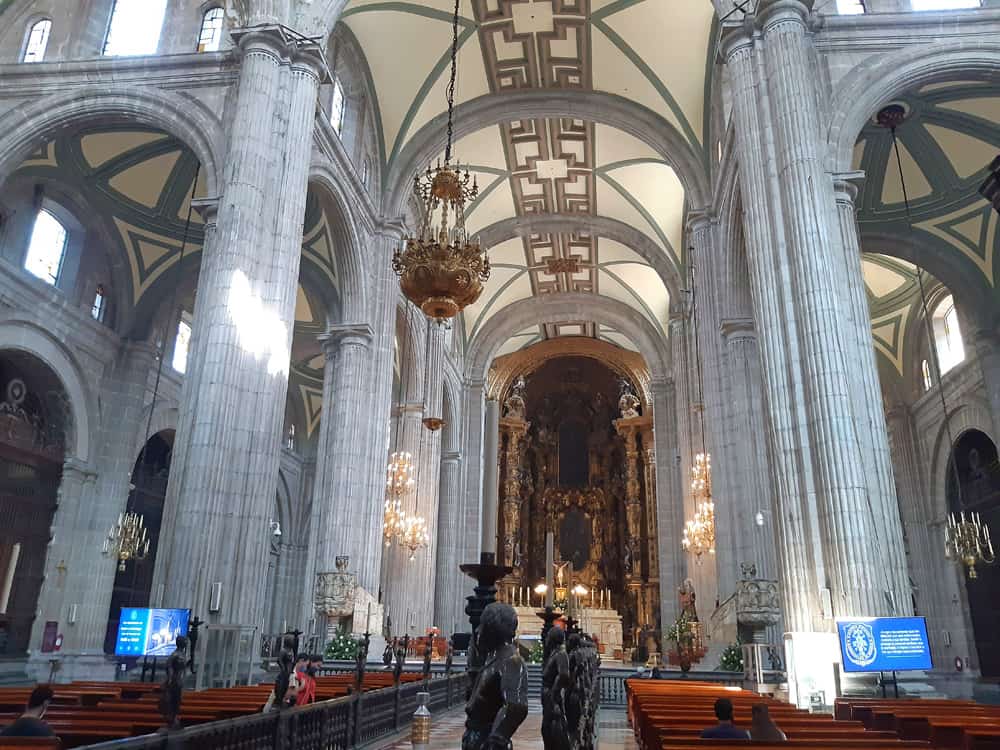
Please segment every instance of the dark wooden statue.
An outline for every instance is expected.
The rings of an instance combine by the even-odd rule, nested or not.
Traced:
[[[395,641],[389,641],[387,640],[385,648],[383,652],[382,659],[386,671],[392,667],[394,651]]]
[[[176,647],[174,651],[168,658],[166,664],[166,677],[162,687],[159,702],[159,709],[164,718],[165,726],[168,730],[181,729],[181,724],[179,718],[181,707],[184,675],[188,665],[187,658],[188,638],[179,635],[176,640]]]
[[[358,642],[356,655],[355,659],[356,663],[355,690],[361,692],[365,674],[370,645],[370,633],[366,632],[361,640]]]
[[[446,676],[450,676],[453,668],[454,650],[454,645],[453,640],[450,636],[447,642],[447,646],[445,664],[445,672]]]
[[[595,746],[596,713],[599,700],[599,658],[596,647],[590,639],[580,633],[574,633],[569,636],[567,649],[569,660],[570,686],[566,696],[566,714],[570,747],[574,750],[592,750]]]
[[[488,605],[483,612],[476,635],[476,650],[484,662],[474,681],[466,707],[467,717],[461,750],[510,750],[512,736],[527,716],[527,670],[513,642],[518,624],[516,612],[507,604],[496,602]]]
[[[423,660],[423,675],[425,680],[429,680],[431,671],[431,666],[433,647],[433,637],[428,635],[425,645]]]
[[[394,684],[399,685],[409,645],[409,636],[405,635],[398,642],[395,654],[396,662],[394,672]]]
[[[287,634],[283,637],[281,650],[278,659],[278,674],[275,680],[273,708],[280,710],[286,706],[288,689],[290,685],[296,657],[294,646],[294,635]]]
[[[196,674],[196,668],[195,659],[200,627],[206,623],[196,616],[191,621],[188,628],[189,652],[188,664],[191,674]]]
[[[571,683],[569,661],[565,645],[566,639],[565,632],[560,628],[553,626],[550,630],[544,646],[545,657],[542,675],[542,688],[541,697],[543,713],[542,726],[542,735],[545,750],[570,750],[571,746],[570,742],[566,712],[566,693]]]

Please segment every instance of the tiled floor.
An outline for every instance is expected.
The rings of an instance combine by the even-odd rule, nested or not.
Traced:
[[[600,717],[598,746],[600,750],[635,750],[636,745],[624,711],[603,711]],[[460,709],[443,715],[435,716],[433,720],[430,746],[431,750],[460,750],[465,717],[464,711]],[[515,750],[543,750],[541,735],[541,705],[532,705],[528,717],[513,737],[513,746]],[[409,750],[411,744],[409,739],[404,739],[386,746],[385,750]]]

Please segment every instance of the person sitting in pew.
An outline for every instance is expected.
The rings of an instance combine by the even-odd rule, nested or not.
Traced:
[[[772,743],[779,742],[787,742],[787,737],[783,731],[778,727],[770,716],[768,706],[763,703],[752,705],[752,723],[750,731],[750,738],[754,741],[760,741]]]
[[[43,719],[46,711],[53,698],[53,691],[47,686],[37,686],[30,695],[25,712],[15,721],[0,733],[0,737],[56,737],[55,733]]]
[[[750,735],[747,731],[735,727],[733,723],[733,704],[728,698],[720,698],[715,701],[714,712],[719,721],[717,725],[704,730],[699,737],[706,739],[729,739],[750,740]]]

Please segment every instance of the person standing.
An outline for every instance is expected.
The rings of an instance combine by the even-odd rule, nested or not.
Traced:
[[[50,687],[42,685],[35,688],[30,695],[26,709],[21,716],[0,733],[0,737],[56,737],[55,733],[48,724],[42,721],[46,711],[53,698],[53,692]]]

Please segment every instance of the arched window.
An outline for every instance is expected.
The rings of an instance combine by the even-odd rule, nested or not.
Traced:
[[[333,86],[333,94],[331,108],[330,120],[334,130],[340,136],[342,129],[346,112],[344,90],[339,78],[335,78]]]
[[[148,55],[156,53],[158,46],[165,13],[167,0],[114,0],[110,21],[103,51],[106,56]]]
[[[978,8],[982,7],[982,0],[911,0],[911,9],[915,11],[944,10],[948,10],[972,8]]]
[[[180,373],[185,373],[188,360],[189,349],[192,332],[191,316],[186,312],[182,312],[176,331],[172,361],[172,366],[174,370]]]
[[[924,391],[929,391],[933,384],[932,378],[928,361],[926,358],[921,361],[921,372]]]
[[[36,217],[24,265],[28,272],[52,285],[57,284],[67,243],[67,231],[61,222],[49,211],[41,209]]]
[[[24,52],[22,59],[23,62],[38,62],[43,60],[50,34],[52,23],[51,19],[41,19],[36,22],[30,27]]]
[[[932,322],[935,344],[940,370],[939,376],[941,377],[950,370],[963,361],[965,357],[964,344],[959,323],[958,314],[951,294],[939,302],[932,315]]]
[[[207,10],[204,14],[199,38],[198,49],[199,52],[209,52],[218,51],[220,47],[222,39],[224,19],[224,10],[220,7],[214,7]]]
[[[858,14],[866,13],[865,0],[837,0],[837,10],[839,15]]]
[[[106,293],[103,284],[97,284],[91,311],[92,317],[99,322],[103,322],[106,306]]]

